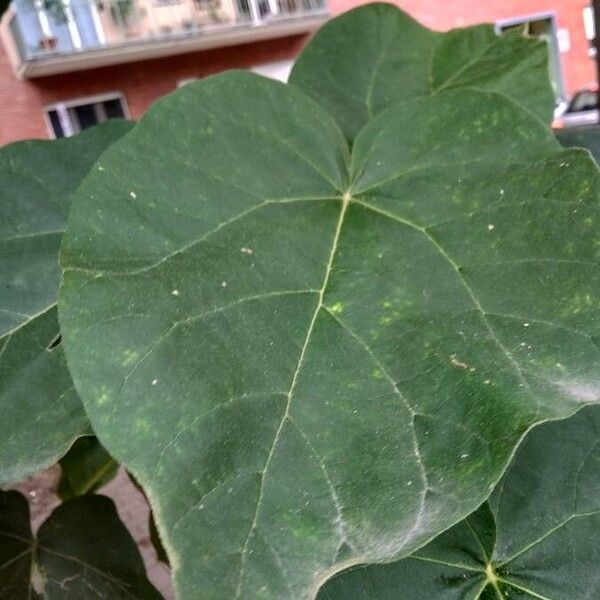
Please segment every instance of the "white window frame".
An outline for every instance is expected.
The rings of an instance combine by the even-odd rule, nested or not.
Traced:
[[[50,111],[58,111],[82,105],[95,104],[112,100],[120,100],[124,116],[127,120],[131,119],[131,115],[129,109],[126,99],[123,93],[119,92],[110,92],[91,96],[79,97],[50,104],[44,105],[43,110],[43,114],[51,139],[55,139],[56,135],[49,115]],[[74,135],[80,132],[72,132],[71,130],[70,135]]]

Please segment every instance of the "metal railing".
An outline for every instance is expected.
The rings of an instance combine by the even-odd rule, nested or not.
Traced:
[[[270,23],[320,14],[326,11],[325,0],[15,0],[9,27],[15,42],[15,46],[23,61],[45,56],[74,53],[142,41],[161,40],[200,35],[204,32],[213,32],[234,27],[264,26]]]

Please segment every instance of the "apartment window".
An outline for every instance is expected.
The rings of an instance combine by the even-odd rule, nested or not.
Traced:
[[[113,118],[130,118],[123,94],[107,94],[101,96],[57,103],[46,107],[45,110],[51,134],[56,138],[69,137],[95,125]]]
[[[496,25],[496,30],[500,33],[515,30],[522,30],[527,34],[547,41],[549,52],[549,64],[550,78],[557,101],[565,99],[565,92],[560,61],[560,48],[557,24],[554,13],[542,13],[498,21]]]

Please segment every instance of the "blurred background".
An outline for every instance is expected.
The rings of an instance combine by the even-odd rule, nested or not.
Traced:
[[[361,4],[358,0],[13,0],[0,22],[0,145],[21,139],[65,137],[110,118],[139,118],[153,101],[192,80],[232,68],[249,69],[267,76],[286,81],[292,62],[309,35],[327,19]],[[549,42],[551,76],[556,96],[555,128],[579,127],[598,122],[594,10],[589,0],[396,0],[396,4],[426,25],[439,31],[481,22],[493,22],[499,32],[518,27]]]

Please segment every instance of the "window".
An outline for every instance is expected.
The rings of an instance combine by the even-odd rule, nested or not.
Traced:
[[[108,94],[103,96],[58,103],[46,107],[45,110],[51,134],[56,138],[69,137],[97,124],[113,118],[128,118],[129,116],[125,101],[121,94]]]
[[[500,21],[496,25],[496,30],[500,33],[515,30],[523,30],[527,34],[547,41],[549,49],[549,68],[551,81],[557,101],[564,100],[565,93],[560,62],[560,49],[558,32],[555,15],[552,13],[544,13]]]

